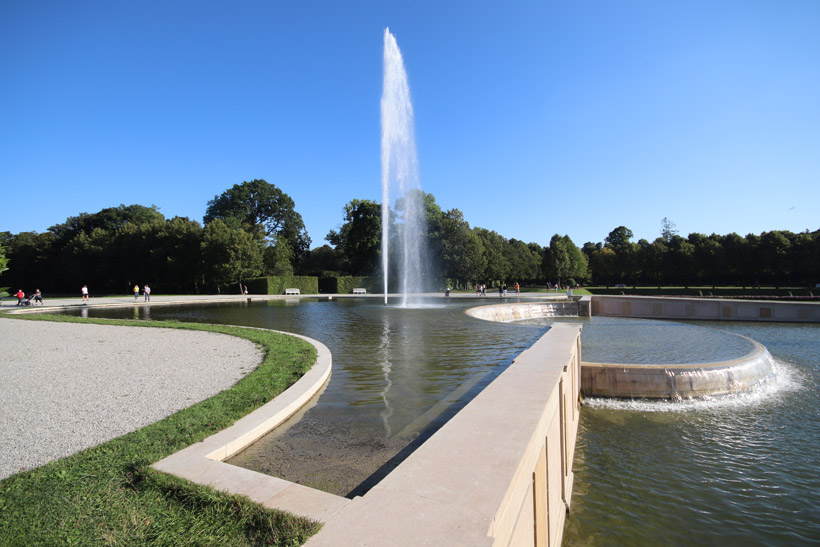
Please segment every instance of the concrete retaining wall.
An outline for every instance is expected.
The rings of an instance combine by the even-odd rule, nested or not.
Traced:
[[[584,315],[579,313],[580,306],[578,300],[567,301],[527,302],[511,304],[507,303],[481,306],[468,309],[465,313],[479,319],[498,322],[508,322],[559,316],[575,316]],[[588,304],[585,310],[589,310]]]
[[[809,302],[793,302],[771,301],[714,299],[629,296],[609,296],[593,295],[592,300],[592,315],[644,318],[669,319],[747,321],[798,322],[820,322],[820,304]]]
[[[661,399],[677,400],[710,397],[717,397],[744,392],[757,385],[773,380],[776,375],[775,361],[765,347],[755,341],[754,348],[750,353],[736,360],[712,363],[702,363],[674,365],[670,364],[615,364],[586,362],[582,364],[582,393],[586,396]]]
[[[510,546],[516,545],[559,546],[572,491],[573,475],[571,470],[580,409],[580,325],[563,324],[554,326],[472,401],[365,496],[352,500],[324,525],[321,531],[308,542],[307,546],[420,545]]]

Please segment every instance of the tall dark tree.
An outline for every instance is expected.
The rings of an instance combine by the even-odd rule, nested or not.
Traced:
[[[310,247],[310,241],[300,214],[296,212],[294,201],[285,193],[274,185],[262,179],[255,179],[237,184],[209,201],[204,220],[205,226],[217,219],[235,218],[245,227],[246,231],[257,231],[265,237],[269,246],[286,245],[290,250],[294,259],[298,259]]]
[[[570,263],[570,267],[569,276],[577,282],[585,282],[588,278],[588,262],[585,255],[581,251],[574,243],[568,235],[564,235],[562,239],[568,255]]]
[[[300,262],[299,269],[300,275],[314,276],[319,277],[334,277],[349,274],[349,269],[346,260],[338,249],[326,244],[313,249],[305,253]]]
[[[240,292],[245,279],[258,275],[262,272],[263,262],[263,250],[257,235],[247,231],[236,222],[226,221],[215,219],[208,224],[204,230],[201,244],[203,257],[209,282],[215,286],[218,292],[234,283],[235,291]]]
[[[83,213],[69,218],[63,223],[50,227],[49,231],[55,235],[57,239],[56,245],[61,246],[82,232],[89,237],[96,228],[108,231],[114,231],[127,223],[136,224],[142,224],[165,220],[164,216],[155,205],[148,207],[136,204],[128,206],[122,204],[116,207],[105,208],[94,214]]]
[[[8,259],[5,255],[5,250],[2,244],[0,244],[0,277],[4,272],[8,270]],[[8,296],[6,289],[9,287],[0,287],[0,297]]]
[[[663,243],[669,243],[674,235],[678,235],[678,231],[675,224],[670,220],[666,217],[664,217],[661,222],[661,239]]]
[[[439,229],[439,239],[440,259],[444,272],[444,276],[454,281],[457,286],[461,286],[461,281],[465,284],[477,282],[483,274],[487,266],[487,262],[481,240],[470,227],[468,222],[463,217],[463,213],[457,209],[451,209],[444,213]]]
[[[476,227],[474,231],[481,241],[486,256],[487,264],[483,277],[485,281],[489,283],[498,282],[507,282],[510,271],[510,265],[504,254],[504,248],[507,244],[507,240],[497,232],[488,230],[484,228]]]
[[[637,251],[637,246],[631,240],[633,236],[633,232],[629,229],[623,226],[619,226],[609,233],[605,240],[605,245],[614,251],[615,255],[614,273],[619,280],[624,282],[631,281],[634,283],[635,265],[635,259]]]
[[[544,249],[543,270],[549,279],[554,278],[557,285],[562,286],[573,273],[573,266],[571,256],[571,252],[567,247],[565,239],[556,233],[551,239],[549,247]]]
[[[338,249],[344,257],[352,275],[372,275],[378,273],[380,266],[382,229],[381,220],[381,205],[375,201],[354,199],[346,204],[344,208],[345,213],[344,222],[338,230],[331,230],[325,238]]]

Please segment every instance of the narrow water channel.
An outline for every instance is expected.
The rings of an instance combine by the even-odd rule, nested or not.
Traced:
[[[327,386],[310,407],[227,462],[342,496],[362,495],[468,402],[512,362],[515,356],[533,343],[547,328],[543,326],[506,325],[478,320],[464,314],[464,309],[485,301],[440,298],[416,308],[388,306],[373,298],[308,299],[257,301],[251,303],[87,309],[89,317],[149,318],[262,327],[306,335],[324,343],[333,355],[333,370]]]

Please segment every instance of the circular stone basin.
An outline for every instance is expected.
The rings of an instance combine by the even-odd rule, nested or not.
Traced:
[[[644,319],[601,317],[567,317],[566,303],[554,308],[550,303],[535,304],[505,304],[473,308],[466,313],[484,319],[547,326],[556,322],[570,321],[582,324],[582,393],[587,396],[681,400],[686,399],[718,397],[746,391],[775,377],[776,373],[775,361],[765,347],[751,339],[721,330],[685,323]]]

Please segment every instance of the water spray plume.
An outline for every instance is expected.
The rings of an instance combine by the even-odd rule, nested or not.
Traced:
[[[383,92],[381,100],[381,171],[382,193],[382,264],[384,279],[384,300],[386,305],[388,296],[390,236],[390,211],[391,199],[402,198],[400,225],[396,225],[397,232],[399,288],[402,295],[402,305],[406,306],[409,294],[421,292],[422,282],[424,238],[426,234],[422,198],[418,174],[418,165],[414,132],[414,118],[407,77],[402,56],[394,37],[386,27],[384,34],[384,63]]]

